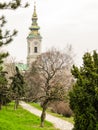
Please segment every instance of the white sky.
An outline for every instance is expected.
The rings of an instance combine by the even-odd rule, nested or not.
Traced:
[[[61,48],[61,49],[65,48],[67,44],[71,44],[74,50],[75,55],[76,53],[76,57],[75,59],[77,64],[80,64],[82,59],[83,54],[87,51],[89,51],[98,50],[98,0],[36,0],[37,13],[38,17],[38,24],[41,28],[40,31],[42,38],[43,36],[42,43],[42,51],[44,51],[49,48],[55,46],[53,47]],[[7,45],[7,50],[9,50],[11,56],[16,57],[16,60],[26,62],[27,52],[27,42],[26,37],[28,36],[29,32],[29,26],[30,28],[32,22],[31,20],[33,12],[34,2],[34,0],[28,0],[30,4],[29,8],[23,9],[19,9],[15,11],[8,10],[4,11],[0,11],[0,15],[5,13],[8,22],[6,26],[6,28],[13,30],[15,28],[19,31],[17,37],[15,37],[13,43],[11,43],[8,47]],[[2,0],[0,0],[1,3]],[[9,0],[4,0],[7,1]],[[27,0],[22,0],[25,1]]]

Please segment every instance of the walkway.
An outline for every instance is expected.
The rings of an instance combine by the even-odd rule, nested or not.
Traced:
[[[54,124],[55,127],[60,129],[61,130],[72,130],[73,126],[72,124],[59,118],[53,116],[49,114],[46,114],[46,120]],[[23,108],[38,116],[42,115],[41,114],[41,111],[37,109],[22,101],[21,100],[20,104]]]

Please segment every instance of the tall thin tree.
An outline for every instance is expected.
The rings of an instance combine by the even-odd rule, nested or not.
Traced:
[[[16,67],[16,73],[12,78],[11,76],[12,81],[11,84],[11,88],[13,95],[13,99],[15,100],[15,104],[14,108],[17,109],[18,107],[20,98],[24,97],[25,93],[25,84],[24,79],[22,75],[19,71],[18,67]]]

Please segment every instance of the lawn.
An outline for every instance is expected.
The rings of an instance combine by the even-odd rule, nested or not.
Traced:
[[[25,110],[20,107],[19,108],[18,110],[14,110],[13,108],[13,104],[11,104],[6,108],[7,107],[3,107],[3,108],[0,112],[0,130],[56,130],[50,122],[45,121],[45,127],[43,128],[40,127],[40,118],[32,114]]]
[[[63,117],[65,116],[55,113],[54,113],[49,110],[47,110],[47,114],[48,113],[52,115],[62,119],[71,123],[74,124],[73,117],[67,118],[69,117]],[[38,103],[28,103],[31,105],[40,110],[42,110],[42,109]]]

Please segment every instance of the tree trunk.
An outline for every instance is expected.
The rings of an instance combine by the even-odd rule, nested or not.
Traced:
[[[46,108],[44,106],[42,111],[41,118],[41,125],[39,126],[44,127],[44,121],[46,117]]]
[[[2,108],[2,100],[0,98],[0,111]]]
[[[17,109],[19,104],[19,100],[16,98],[14,108],[15,111]]]
[[[0,101],[0,111],[2,108],[2,103]]]
[[[46,111],[48,104],[48,100],[44,101],[44,102],[42,106],[43,110],[42,109],[41,120],[41,125],[39,126],[44,127],[44,123],[46,116]]]

